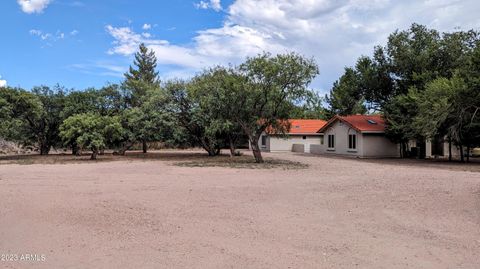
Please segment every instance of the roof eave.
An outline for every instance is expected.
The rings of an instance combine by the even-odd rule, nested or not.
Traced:
[[[359,131],[363,134],[370,134],[368,133],[377,134],[383,134],[386,132],[384,131]]]
[[[323,135],[323,133],[294,133],[278,134],[268,134],[267,132],[267,135],[274,135],[278,136],[287,135],[310,135],[314,136]]]

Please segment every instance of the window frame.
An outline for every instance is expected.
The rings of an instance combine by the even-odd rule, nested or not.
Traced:
[[[357,151],[357,135],[355,134],[348,134],[348,150],[351,151]]]
[[[266,148],[267,146],[267,136],[263,135],[261,137],[261,142],[260,144],[262,148]]]
[[[328,134],[327,137],[327,149],[330,150],[335,150],[335,134]]]

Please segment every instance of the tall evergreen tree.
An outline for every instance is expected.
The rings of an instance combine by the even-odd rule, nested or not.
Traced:
[[[139,51],[135,54],[135,58],[133,63],[134,67],[130,66],[129,71],[125,75],[125,85],[129,93],[129,105],[133,107],[137,107],[141,105],[142,98],[146,95],[147,89],[153,85],[159,85],[160,83],[158,76],[158,72],[155,70],[157,66],[157,60],[154,51],[150,50],[142,43],[139,47]]]
[[[148,90],[160,86],[160,81],[158,77],[158,72],[155,70],[157,66],[157,60],[154,51],[150,50],[142,43],[139,47],[139,51],[135,54],[134,67],[130,66],[129,71],[125,75],[125,81],[124,86],[128,91],[127,102],[129,106],[135,108],[140,107],[146,95]],[[147,153],[147,139],[142,137],[143,153]]]

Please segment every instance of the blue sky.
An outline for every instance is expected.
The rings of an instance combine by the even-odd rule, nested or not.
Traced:
[[[53,85],[58,83],[69,88],[83,89],[89,87],[100,87],[108,83],[118,83],[132,60],[132,55],[140,42],[145,42],[158,56],[160,76],[164,79],[177,77],[188,78],[203,68],[218,64],[238,64],[248,56],[252,56],[264,51],[275,53],[294,51],[315,59],[319,65],[321,74],[311,86],[322,92],[326,92],[341,74],[344,67],[354,64],[356,57],[370,54],[374,45],[384,44],[389,33],[397,29],[405,29],[414,21],[444,31],[451,31],[456,28],[465,29],[479,29],[480,21],[478,14],[480,5],[477,0],[412,0],[400,1],[378,0],[239,0],[187,0],[165,1],[143,0],[132,1],[126,0],[1,0],[0,35],[0,84],[6,83],[10,86],[20,86],[28,89],[36,85]]]

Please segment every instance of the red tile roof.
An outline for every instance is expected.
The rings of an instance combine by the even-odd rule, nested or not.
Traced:
[[[324,120],[297,119],[289,119],[286,123],[290,124],[290,130],[287,134],[317,134],[320,129],[328,122]],[[270,134],[275,133],[271,128],[267,128],[266,132]]]
[[[339,116],[337,115],[328,121],[328,123],[318,132],[323,132],[331,125],[335,122],[339,120],[349,125],[354,129],[360,132],[372,132],[381,133],[385,131],[385,122],[382,115],[357,115]]]
[[[320,120],[314,120],[294,119],[290,119],[289,122],[291,125],[290,132],[288,133],[293,134],[316,134],[327,122],[328,121]]]

